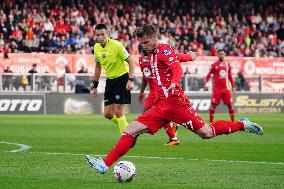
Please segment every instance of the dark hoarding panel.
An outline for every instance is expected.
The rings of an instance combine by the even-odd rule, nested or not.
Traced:
[[[97,97],[95,97],[90,94],[62,94],[55,93],[51,94],[0,94],[0,114],[77,114],[102,114],[104,109],[103,100],[103,94],[101,94]],[[239,93],[237,94],[233,94],[233,103],[237,114],[238,113],[273,113],[280,112],[284,113],[284,94],[280,93]],[[211,104],[210,97],[210,93],[187,93],[193,107],[200,113],[208,113]],[[126,113],[143,113],[143,105],[138,100],[138,94],[132,94],[132,103],[126,106]],[[216,113],[228,113],[228,107],[222,103],[216,108]]]
[[[18,94],[0,93],[0,114],[44,114],[45,112],[45,95],[43,94]]]

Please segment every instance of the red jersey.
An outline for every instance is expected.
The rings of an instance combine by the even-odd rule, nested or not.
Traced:
[[[234,86],[234,84],[231,72],[231,68],[229,64],[228,63],[224,61],[222,62],[217,61],[212,64],[210,69],[205,79],[206,82],[208,82],[210,78],[211,74],[213,74],[213,90],[218,89],[229,89],[229,80],[233,88]]]
[[[140,66],[142,65],[141,69],[145,75],[145,79],[147,75],[148,77],[147,82],[151,77],[155,92],[155,104],[153,104],[149,110],[145,112],[135,120],[143,124],[148,128],[150,133],[152,134],[156,133],[159,129],[167,124],[171,121],[182,124],[187,128],[194,131],[197,131],[205,125],[205,121],[199,116],[193,108],[192,108],[188,99],[185,95],[179,83],[183,74],[181,66],[176,55],[169,45],[165,44],[161,44],[154,50],[153,55],[149,55],[150,57],[150,67],[147,67],[146,62],[145,64],[141,62]],[[177,84],[174,90],[168,91],[169,86],[173,83]],[[150,78],[150,74],[152,74]]]
[[[150,62],[153,61],[153,55],[151,54],[147,55],[141,55],[139,59],[139,64],[144,77],[147,83],[149,84],[150,92],[144,102],[144,107],[145,109],[149,108],[154,105],[155,99],[155,88],[153,78],[154,80],[153,75],[151,70],[151,66]],[[177,59],[181,62],[191,61],[193,60],[190,54],[178,54],[177,57]]]
[[[154,50],[153,54],[153,58],[150,62],[151,67],[151,71],[153,75],[153,81],[155,89],[155,100],[171,97],[169,96],[179,96],[184,95],[184,93],[179,83],[182,77],[183,73],[183,71],[177,58],[177,56],[172,48],[167,44],[161,44]],[[169,86],[173,83],[176,83],[177,85],[173,91],[168,91]]]
[[[140,68],[142,72],[144,77],[146,80],[148,84],[150,89],[150,93],[155,93],[155,91],[153,79],[153,75],[151,70],[151,66],[150,62],[153,61],[153,56],[152,54],[146,55],[142,54],[139,58],[139,62]],[[192,57],[188,54],[177,54],[177,59],[181,62],[192,61]]]
[[[147,55],[141,55],[139,59],[139,63],[141,71],[142,71],[143,75],[146,80],[148,84],[150,89],[150,93],[154,93],[155,88],[154,87],[153,75],[152,72],[150,62],[153,61],[153,55],[151,54]]]

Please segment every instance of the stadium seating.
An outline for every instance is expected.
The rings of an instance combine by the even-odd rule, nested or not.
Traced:
[[[132,54],[138,54],[139,48],[135,33],[135,27],[145,23],[156,24],[160,29],[162,41],[170,44],[181,52],[192,50],[196,51],[201,55],[207,55],[212,56],[216,55],[216,49],[224,48],[229,56],[250,56],[263,57],[267,56],[284,57],[284,34],[283,13],[284,5],[282,0],[270,1],[266,0],[252,1],[243,0],[239,1],[216,1],[202,0],[198,1],[188,0],[164,1],[166,0],[138,1],[123,0],[115,1],[110,0],[98,1],[92,1],[44,0],[40,1],[32,0],[26,1],[8,0],[2,2],[0,6],[0,49],[6,59],[9,52],[37,52],[60,53],[91,53],[92,47],[95,42],[94,35],[94,28],[96,24],[103,22],[110,26],[110,37],[121,40]]]

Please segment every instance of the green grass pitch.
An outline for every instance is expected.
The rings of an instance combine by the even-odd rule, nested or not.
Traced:
[[[137,144],[123,159],[134,163],[137,170],[135,179],[129,183],[120,183],[115,180],[111,168],[107,174],[102,175],[89,168],[85,160],[85,154],[93,154],[106,155],[119,138],[118,128],[110,121],[104,119],[102,115],[82,116],[46,115],[48,116],[26,115],[22,116],[0,115],[0,189],[40,188],[57,189],[91,189],[106,188],[110,189],[117,188],[130,189],[159,188],[163,189],[192,188],[206,188],[210,189],[225,188],[241,189],[245,188],[252,189],[271,189],[284,188],[284,114],[250,114],[245,116],[262,125],[264,129],[264,136],[259,136],[243,132],[220,136],[209,140],[203,140],[184,128],[178,129],[178,137],[182,144],[172,147],[163,146],[168,140],[165,130],[161,129],[155,136],[145,134],[139,137]],[[14,153],[8,152],[20,148],[12,143],[23,144],[33,147],[27,151]],[[228,115],[217,114],[216,119],[228,119]],[[126,115],[129,121],[133,120],[137,115]],[[238,118],[245,115],[237,115]],[[207,118],[207,114],[202,116]]]

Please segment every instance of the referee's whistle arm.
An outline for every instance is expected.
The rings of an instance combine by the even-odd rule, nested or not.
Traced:
[[[127,90],[132,90],[134,87],[134,83],[132,81],[128,81],[126,87]]]
[[[92,95],[95,97],[99,96],[98,95],[97,89],[93,89],[92,91]]]

